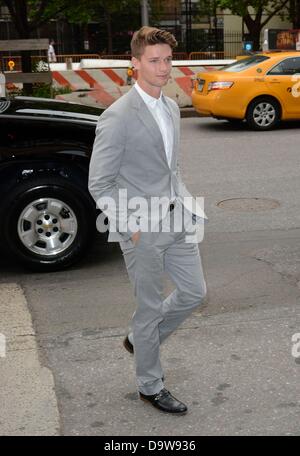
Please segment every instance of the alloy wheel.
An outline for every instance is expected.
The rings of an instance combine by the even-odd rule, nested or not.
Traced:
[[[62,254],[73,242],[76,236],[78,228],[77,218],[73,210],[65,203],[59,199],[49,198],[41,198],[32,202],[26,206],[20,215],[18,221],[18,236],[25,247],[33,253],[46,256]]]

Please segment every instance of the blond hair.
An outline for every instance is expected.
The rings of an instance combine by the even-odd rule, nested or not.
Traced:
[[[131,48],[132,56],[136,58],[140,58],[144,51],[145,47],[149,45],[162,44],[168,44],[172,50],[177,46],[177,42],[173,34],[167,31],[152,27],[144,26],[135,32],[132,38],[131,43]]]

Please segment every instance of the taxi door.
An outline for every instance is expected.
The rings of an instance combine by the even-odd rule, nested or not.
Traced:
[[[279,63],[278,63],[266,74],[265,81],[270,90],[270,92],[279,98],[283,105],[284,110],[289,118],[300,118],[300,57],[290,57],[284,59]]]

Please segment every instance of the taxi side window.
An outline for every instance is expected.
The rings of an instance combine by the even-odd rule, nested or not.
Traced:
[[[271,75],[291,75],[300,74],[300,57],[296,57],[294,58],[289,58],[284,60],[277,65],[271,70],[270,70],[268,74]]]

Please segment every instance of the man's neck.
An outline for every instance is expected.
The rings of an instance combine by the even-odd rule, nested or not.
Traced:
[[[137,80],[137,82],[140,88],[150,96],[155,97],[153,98],[159,99],[161,95],[161,88],[159,87],[151,86],[147,84],[142,81]]]

